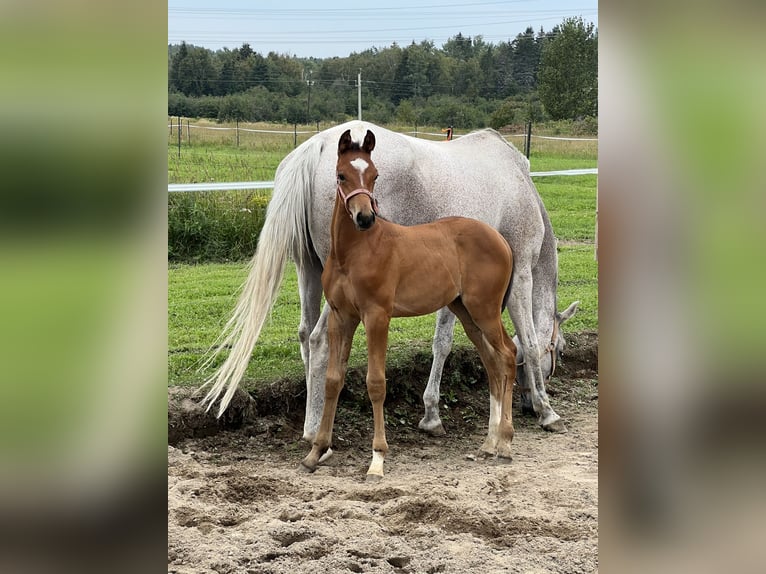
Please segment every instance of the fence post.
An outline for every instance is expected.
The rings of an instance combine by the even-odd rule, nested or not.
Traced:
[[[532,128],[532,122],[528,120],[527,125],[527,129],[525,145],[525,154],[527,159],[529,159],[530,153],[531,134]]]
[[[236,144],[238,148],[240,144],[239,125],[239,121],[237,118],[236,123]]]
[[[190,144],[190,128],[189,121],[187,118],[187,143]]]
[[[297,147],[297,123],[294,123],[294,148]]]
[[[181,153],[181,141],[182,133],[181,135],[182,130],[181,125],[181,118],[182,117],[178,116],[177,121],[178,143],[178,156],[180,159]]]

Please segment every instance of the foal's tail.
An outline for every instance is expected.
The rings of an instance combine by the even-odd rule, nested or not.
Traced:
[[[249,272],[232,315],[226,324],[221,334],[208,352],[207,357],[201,368],[205,368],[226,348],[231,347],[231,351],[221,366],[200,388],[212,385],[202,402],[209,410],[225,389],[218,408],[217,417],[221,416],[228,406],[245,372],[253,350],[269,312],[277,297],[287,259],[289,255],[296,261],[300,261],[311,249],[308,228],[308,217],[313,186],[313,176],[319,161],[322,145],[318,138],[312,138],[294,150],[281,162],[276,174],[273,194],[267,209],[263,226],[255,253],[249,265]]]

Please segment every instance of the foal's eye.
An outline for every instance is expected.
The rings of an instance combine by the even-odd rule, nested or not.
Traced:
[[[337,176],[338,180],[342,182],[345,181],[345,176],[342,174],[338,174]]]

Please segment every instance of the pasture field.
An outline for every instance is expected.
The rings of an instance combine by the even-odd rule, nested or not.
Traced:
[[[168,271],[169,291],[169,385],[197,385],[211,374],[214,367],[198,372],[200,360],[219,334],[235,303],[237,293],[247,273],[246,262],[234,262],[197,265],[171,264]],[[581,300],[580,311],[564,327],[565,332],[598,331],[597,263],[594,259],[596,176],[560,176],[536,178],[535,182],[549,213],[559,241],[559,305],[562,309],[575,300]],[[211,131],[210,141],[202,139],[203,130],[191,130],[192,146],[183,147],[180,159],[169,135],[168,162],[169,182],[271,180],[279,162],[292,148],[293,134],[250,134],[240,137],[240,148],[225,143],[232,138],[231,132]],[[297,334],[300,312],[295,268],[288,263],[280,295],[270,320],[264,328],[245,377],[244,388],[283,378],[302,378],[303,370]],[[533,140],[531,159],[532,170],[545,170],[596,167],[597,142],[542,140]],[[435,317],[393,319],[391,326],[389,364],[405,363],[417,354],[430,353]],[[365,364],[363,327],[359,326],[349,364],[350,368]],[[458,322],[455,342],[458,347],[471,347]],[[505,315],[509,331],[514,328]]]

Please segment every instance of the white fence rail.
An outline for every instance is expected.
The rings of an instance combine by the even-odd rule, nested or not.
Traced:
[[[168,185],[168,192],[188,192],[211,191],[248,190],[273,189],[274,181],[254,181],[252,182],[233,182],[211,183],[171,184]],[[586,168],[584,169],[577,169],[557,171],[531,172],[531,177],[562,176],[570,176],[598,174],[598,168]]]
[[[243,127],[216,126],[196,125],[187,123],[186,125],[180,123],[180,129],[195,129],[217,131],[237,131],[255,133],[268,133],[288,135],[296,135],[316,134],[320,132],[316,130],[274,130],[245,128]],[[598,141],[598,138],[563,137],[557,136],[544,136],[533,134],[530,136],[534,139],[556,140],[565,141]],[[420,136],[432,136],[441,138],[445,138],[445,133],[437,133],[421,131],[409,131],[405,132],[399,132],[407,135]],[[519,134],[502,134],[504,138],[515,137],[526,137],[525,133]],[[179,129],[179,124],[168,123],[167,126],[170,130]],[[455,139],[467,134],[454,134]]]

